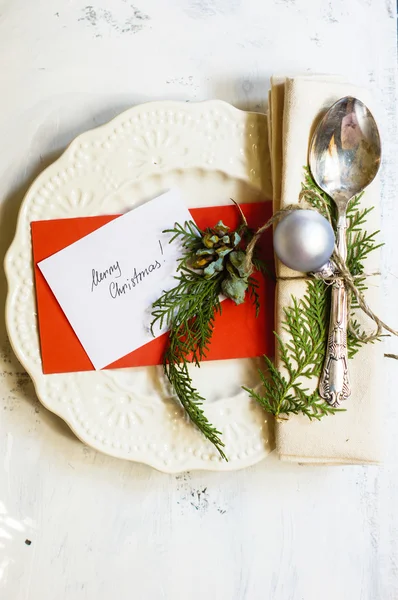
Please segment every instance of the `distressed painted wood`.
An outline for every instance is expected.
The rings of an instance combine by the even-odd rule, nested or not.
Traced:
[[[0,327],[0,599],[8,600],[202,599],[233,600],[395,600],[398,596],[398,478],[396,433],[398,429],[396,394],[398,375],[396,362],[386,359],[386,387],[380,394],[380,407],[385,413],[386,463],[381,467],[304,467],[282,464],[274,457],[246,471],[224,474],[194,472],[171,477],[141,466],[103,456],[79,443],[60,420],[35,401],[34,388],[9,349],[2,316]],[[13,236],[18,205],[33,178],[62,151],[77,134],[102,123],[129,106],[151,99],[197,100],[218,97],[246,109],[265,110],[269,76],[273,73],[340,72],[353,82],[372,86],[381,106],[378,117],[384,142],[383,213],[385,312],[392,326],[397,327],[398,262],[395,207],[397,195],[396,16],[393,0],[268,0],[145,0],[133,5],[128,0],[99,0],[90,6],[83,0],[0,1],[0,260]],[[1,275],[0,308],[3,313],[6,286]],[[386,351],[398,353],[396,340],[386,339]]]

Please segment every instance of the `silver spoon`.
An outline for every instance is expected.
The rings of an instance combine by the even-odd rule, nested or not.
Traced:
[[[317,185],[332,198],[337,208],[337,247],[342,258],[346,260],[347,253],[346,230],[347,226],[346,213],[350,199],[359,193],[372,182],[378,171],[381,157],[381,144],[377,125],[371,113],[361,101],[352,97],[344,97],[335,103],[328,111],[318,125],[311,142],[309,156],[310,170]],[[325,361],[319,384],[319,395],[333,406],[338,406],[342,400],[346,400],[351,393],[348,371],[347,340],[347,294],[343,281],[339,279],[333,282],[329,333]]]

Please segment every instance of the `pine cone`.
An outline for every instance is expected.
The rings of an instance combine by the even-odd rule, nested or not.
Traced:
[[[191,261],[190,266],[195,269],[203,269],[205,278],[211,278],[225,268],[225,258],[237,247],[241,240],[240,236],[236,231],[229,233],[230,228],[224,225],[222,221],[220,221],[214,228],[207,228],[202,238],[203,247],[198,249],[195,254],[195,259]]]
[[[204,277],[209,279],[224,271],[225,275],[221,285],[223,294],[233,300],[237,304],[241,304],[245,298],[245,293],[248,287],[248,275],[245,269],[245,263],[246,255],[244,251],[237,248],[241,241],[241,237],[236,231],[230,232],[229,228],[220,221],[214,228],[207,228],[202,238],[202,247],[195,252],[195,257],[191,262],[191,267],[195,269],[203,269]]]

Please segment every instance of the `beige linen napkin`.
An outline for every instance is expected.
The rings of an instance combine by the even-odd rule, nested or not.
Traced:
[[[365,345],[349,364],[352,390],[351,397],[343,404],[347,411],[324,417],[321,421],[309,421],[307,417],[292,415],[287,421],[276,423],[276,448],[282,460],[300,462],[332,464],[354,464],[377,463],[381,457],[381,424],[383,389],[383,352],[381,343]],[[335,77],[308,76],[291,78],[273,77],[271,83],[269,120],[270,144],[274,198],[274,211],[297,202],[304,176],[303,168],[308,162],[308,147],[314,129],[321,116],[338,99],[347,95],[359,97],[375,115],[371,97],[365,90],[346,84]],[[282,329],[283,308],[292,305],[291,296],[302,297],[306,290],[306,281],[297,278],[297,274],[277,261],[277,271],[279,278],[276,293],[276,330],[284,341],[288,334]],[[377,178],[366,191],[362,202],[363,206],[376,206],[366,226],[369,231],[379,229],[379,184]],[[368,291],[366,299],[376,314],[380,314],[380,276],[375,274],[368,277]],[[377,273],[379,268],[379,254],[377,250],[365,266],[366,273]],[[368,318],[360,314],[359,319],[367,330],[373,327]],[[313,390],[317,382],[313,381],[309,386]]]

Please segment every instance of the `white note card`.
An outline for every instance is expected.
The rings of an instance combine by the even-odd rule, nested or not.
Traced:
[[[95,368],[101,369],[154,339],[150,329],[152,304],[162,293],[177,285],[174,277],[181,252],[181,244],[174,242],[169,244],[171,235],[162,232],[174,227],[175,223],[183,224],[192,218],[177,190],[171,190],[110,222],[38,264],[41,271]],[[164,332],[157,330],[157,336]]]

